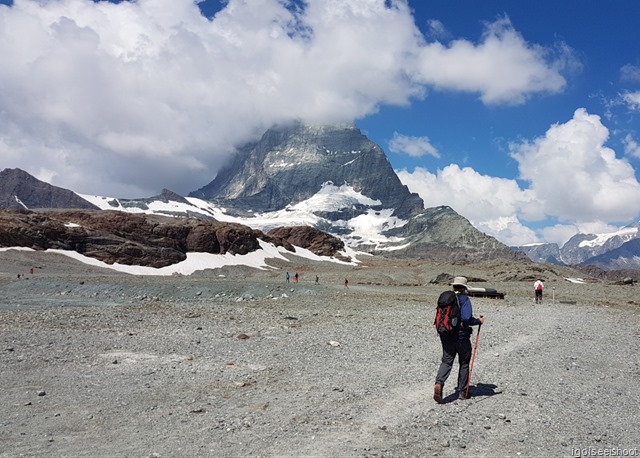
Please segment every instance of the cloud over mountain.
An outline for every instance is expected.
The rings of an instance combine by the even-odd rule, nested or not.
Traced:
[[[6,165],[28,169],[40,179],[83,192],[134,197],[154,194],[164,186],[185,193],[196,183],[207,183],[228,159],[233,147],[263,132],[274,123],[299,118],[315,122],[351,121],[375,112],[382,104],[403,105],[424,97],[430,89],[471,92],[488,104],[519,104],[535,93],[558,92],[567,83],[561,73],[568,56],[528,43],[505,17],[488,26],[478,42],[459,39],[447,44],[427,41],[416,25],[410,7],[403,1],[311,0],[300,7],[276,0],[230,1],[211,19],[204,17],[193,0],[145,0],[115,3],[80,0],[39,1],[16,0],[11,8],[0,4],[0,107],[0,156]],[[468,62],[472,62],[478,72],[468,72]]]
[[[546,237],[561,244],[577,232],[592,233],[612,231],[614,227],[600,221],[629,221],[640,212],[640,186],[633,168],[626,159],[617,157],[613,150],[605,146],[610,131],[602,124],[599,116],[590,114],[584,109],[577,109],[571,120],[551,126],[544,135],[533,140],[511,145],[511,156],[518,162],[519,179],[528,186],[524,187],[516,180],[483,175],[470,168],[451,164],[433,173],[421,168],[411,172],[405,170],[398,172],[401,180],[422,197],[426,206],[436,206],[447,202],[458,212],[466,216],[475,226],[492,234],[509,244],[516,245],[536,239],[533,231],[521,223],[525,221],[538,221],[551,216],[560,223],[546,229]]]

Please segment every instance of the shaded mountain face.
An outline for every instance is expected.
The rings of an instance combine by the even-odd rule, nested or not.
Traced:
[[[345,185],[373,201],[368,206],[395,210],[393,215],[404,219],[423,211],[423,200],[416,194],[412,193],[400,181],[382,149],[371,141],[352,125],[334,126],[311,126],[298,123],[287,126],[276,127],[267,131],[259,141],[240,148],[232,163],[220,171],[214,180],[207,185],[189,194],[193,197],[214,201],[238,211],[270,212],[279,210],[306,200],[318,193],[327,182],[339,187]],[[350,212],[364,214],[366,209],[355,206]],[[343,215],[334,215],[337,220]]]
[[[99,208],[69,190],[57,187],[41,181],[21,169],[11,169],[7,168],[0,172],[0,208],[19,209],[97,209]]]
[[[542,244],[528,245],[523,246],[511,247],[515,251],[520,251],[526,254],[529,258],[535,262],[551,263],[560,265],[562,264],[559,246],[555,243],[546,243]]]
[[[640,238],[636,238],[622,244],[621,246],[601,254],[588,259],[585,264],[593,265],[607,269],[624,270],[640,270]]]

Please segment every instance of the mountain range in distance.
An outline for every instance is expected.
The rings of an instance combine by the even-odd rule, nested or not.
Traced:
[[[544,262],[562,265],[579,265],[583,264],[596,266],[611,270],[640,269],[640,222],[623,227],[614,232],[599,234],[577,234],[572,237],[561,247],[554,243],[525,245],[511,248],[526,253],[529,258],[535,262]]]
[[[556,244],[544,244],[510,247],[479,231],[466,219],[449,207],[424,208],[423,200],[401,183],[382,149],[352,125],[313,125],[295,123],[271,128],[257,141],[239,148],[232,162],[220,171],[211,182],[183,197],[167,189],[152,198],[124,199],[80,194],[42,182],[21,169],[6,169],[0,172],[0,208],[27,209],[79,208],[89,210],[108,210],[189,218],[242,224],[265,232],[279,227],[310,226],[337,237],[353,250],[393,257],[470,261],[494,258],[529,259],[533,261],[569,265],[590,264],[605,269],[627,270],[640,268],[640,224],[629,226],[610,234],[577,234],[561,247]]]

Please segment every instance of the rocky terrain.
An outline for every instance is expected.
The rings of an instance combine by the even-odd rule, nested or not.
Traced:
[[[188,277],[136,277],[87,266],[59,255],[8,250],[0,253],[0,404],[0,456],[344,456],[348,457],[419,456],[577,456],[586,451],[635,450],[639,447],[640,318],[637,286],[585,276],[586,284],[566,281],[581,274],[564,267],[495,261],[471,264],[365,258],[359,266],[307,261],[291,255],[290,262],[278,260],[269,271],[237,267],[201,272]],[[432,282],[464,274],[473,286],[490,286],[506,293],[505,300],[473,298],[475,315],[485,315],[472,377],[472,399],[437,404],[430,398],[440,355],[440,345],[432,326],[436,296],[448,286]],[[532,277],[543,276],[546,286],[544,305],[533,305]],[[284,283],[284,270],[301,274],[299,282]],[[444,394],[451,395],[457,371],[455,367]]]
[[[331,256],[344,249],[344,243],[335,237],[310,227],[275,228],[267,234],[236,223],[221,222],[109,211],[66,210],[52,211],[0,210],[0,247],[25,247],[38,250],[55,249],[74,251],[110,264],[114,263],[155,267],[164,267],[185,260],[187,252],[219,254],[247,254],[260,248],[259,239],[294,252],[293,242],[299,247],[307,249],[318,255]]]

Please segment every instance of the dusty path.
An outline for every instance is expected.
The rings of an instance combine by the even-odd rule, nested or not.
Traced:
[[[443,287],[389,287],[351,282],[347,291],[339,283],[284,285],[273,276],[243,281],[179,278],[162,279],[105,277],[77,278],[42,278],[25,282],[5,281],[2,285],[4,310],[0,310],[0,396],[3,413],[0,423],[0,456],[519,456],[570,456],[575,448],[635,448],[640,446],[637,424],[640,416],[640,318],[635,307],[612,308],[600,302],[596,288],[569,291],[578,303],[534,306],[518,284],[499,285],[515,293],[506,300],[474,299],[475,313],[486,315],[473,377],[475,398],[438,405],[430,397],[440,355],[439,343],[431,325],[434,300]],[[454,371],[444,393],[453,391]],[[624,297],[630,290],[613,290]]]
[[[635,388],[640,381],[639,333],[637,313],[632,321],[635,325],[622,338],[612,339],[619,331],[619,320],[630,320],[629,311],[593,309],[587,311],[582,307],[501,307],[485,302],[478,306],[490,319],[482,329],[474,380],[476,397],[468,402],[454,401],[436,406],[431,399],[432,379],[438,361],[437,348],[432,339],[424,345],[426,353],[434,352],[427,358],[431,372],[422,377],[412,368],[396,367],[410,373],[405,385],[391,388],[379,397],[372,397],[356,422],[358,428],[346,439],[333,435],[304,450],[311,455],[316,451],[325,456],[336,456],[348,454],[410,456],[417,454],[445,456],[569,456],[584,448],[625,448],[633,451],[640,439],[636,426],[640,416],[640,398]],[[567,316],[581,316],[576,323],[568,323]],[[620,354],[621,347],[626,347],[627,353]]]

